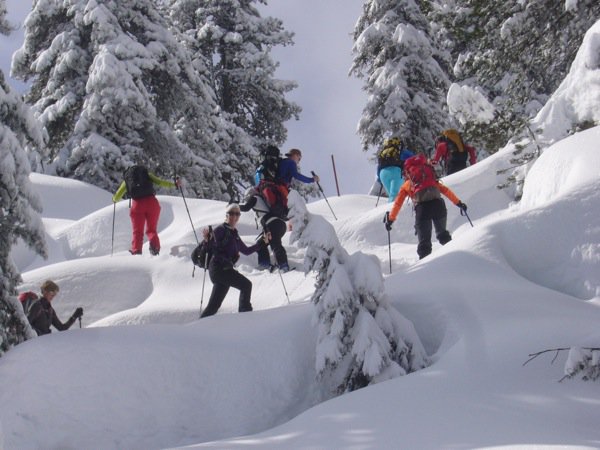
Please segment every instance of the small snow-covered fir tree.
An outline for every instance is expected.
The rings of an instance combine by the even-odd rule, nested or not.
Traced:
[[[414,151],[428,151],[433,147],[435,138],[448,124],[448,114],[445,108],[445,94],[450,82],[442,66],[444,59],[433,39],[425,15],[420,6],[429,2],[418,2],[414,0],[371,0],[364,3],[363,12],[356,25],[354,32],[354,58],[350,73],[365,80],[365,87],[368,97],[358,129],[365,150],[371,146],[380,147],[384,139],[390,135],[400,135]]]
[[[289,240],[306,249],[304,270],[317,272],[316,288],[312,298],[315,308],[314,318],[318,328],[316,356],[316,369],[325,397],[351,391],[423,368],[428,364],[428,358],[412,323],[403,317],[386,299],[379,260],[375,257],[360,252],[350,255],[342,248],[333,228],[324,218],[309,213],[303,200],[296,191],[291,191],[289,197],[290,213],[293,229]]]
[[[43,226],[39,215],[41,204],[29,181],[30,165],[23,146],[27,141],[42,146],[42,133],[28,108],[17,94],[11,92],[5,80],[3,72],[0,70],[0,237],[0,312],[0,355],[27,338],[33,336],[33,332],[27,323],[21,307],[15,296],[17,284],[21,281],[20,276],[10,257],[10,252],[17,239],[21,239],[38,253],[45,256],[46,252]],[[0,33],[8,34],[11,26],[5,21],[6,9],[5,0],[0,0]]]

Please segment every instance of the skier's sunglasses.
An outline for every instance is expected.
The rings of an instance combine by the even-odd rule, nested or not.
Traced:
[[[228,212],[227,214],[231,216],[239,216],[242,214],[239,212]]]

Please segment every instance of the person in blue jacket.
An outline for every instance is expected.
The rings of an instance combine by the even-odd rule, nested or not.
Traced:
[[[302,152],[298,149],[292,149],[284,155],[287,157],[280,161],[278,172],[278,181],[283,182],[288,189],[293,179],[296,179],[304,183],[320,182],[320,178],[316,175],[312,177],[308,177],[298,172],[297,165],[300,161],[302,157]]]
[[[377,177],[385,189],[388,195],[388,203],[393,202],[397,195],[400,188],[404,182],[403,175],[403,165],[406,160],[412,156],[414,156],[414,152],[403,147],[402,139],[393,136],[385,141],[383,147],[378,153]]]

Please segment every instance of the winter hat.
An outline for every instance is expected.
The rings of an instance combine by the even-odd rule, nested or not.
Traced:
[[[284,155],[288,157],[296,155],[300,157],[302,157],[302,154],[300,150],[298,149],[292,149],[287,153]]]

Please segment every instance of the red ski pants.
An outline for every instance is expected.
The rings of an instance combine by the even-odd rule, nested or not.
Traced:
[[[150,196],[132,200],[132,204],[130,210],[130,215],[132,226],[132,236],[131,253],[141,253],[143,244],[144,228],[151,247],[159,251],[160,248],[160,241],[158,236],[157,227],[161,209],[158,201],[155,196]]]

